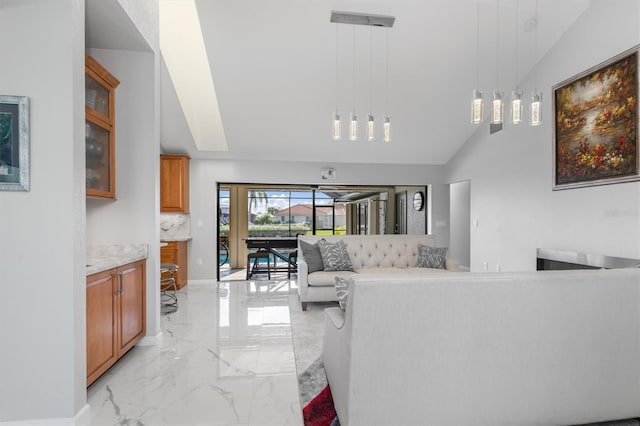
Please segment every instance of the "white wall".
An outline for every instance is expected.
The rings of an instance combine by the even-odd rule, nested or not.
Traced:
[[[552,86],[616,55],[638,44],[640,40],[639,23],[640,12],[638,0],[593,0],[591,5],[585,12],[541,61],[537,69],[538,86],[542,88],[544,101],[543,124],[538,127],[506,125],[506,129],[490,137],[486,121],[447,165],[447,183],[471,179],[471,220],[479,219],[479,226],[471,230],[471,270],[481,271],[483,262],[488,262],[490,270],[495,270],[495,265],[500,263],[502,270],[535,270],[536,247],[541,247],[579,251],[640,259],[640,182],[558,191],[552,191],[552,141],[553,135]],[[532,90],[529,78],[522,86],[527,94]]]
[[[87,52],[121,81],[116,91],[116,201],[92,198],[87,198],[87,245],[117,243],[147,243],[149,250],[147,261],[147,335],[152,336],[160,333],[159,316],[159,245],[160,237],[158,193],[159,171],[159,122],[154,103],[158,101],[156,91],[159,84],[153,77],[156,72],[156,55],[152,52],[140,52],[100,49],[91,49]]]
[[[86,404],[85,318],[84,168],[84,3],[76,0],[4,0],[0,17],[0,55],[3,65],[0,69],[0,94],[28,96],[30,100],[30,118],[31,188],[29,192],[0,192],[0,280],[3,298],[0,313],[0,337],[3,347],[0,367],[0,422],[24,419],[72,419]]]
[[[216,276],[216,211],[217,207],[216,182],[241,183],[306,184],[333,185],[433,185],[435,195],[433,199],[433,204],[439,206],[435,211],[433,220],[443,220],[448,223],[448,185],[443,184],[443,166],[342,164],[332,165],[338,174],[336,180],[324,181],[320,180],[320,170],[328,164],[310,162],[304,163],[216,160],[192,160],[190,167],[190,199],[192,230],[192,240],[189,246],[189,280],[213,280]],[[448,226],[437,229],[439,243],[448,245]],[[204,259],[203,265],[196,265],[196,258]]]
[[[470,262],[470,181],[450,183],[450,238],[451,244],[447,256],[458,261],[462,269],[468,269]]]

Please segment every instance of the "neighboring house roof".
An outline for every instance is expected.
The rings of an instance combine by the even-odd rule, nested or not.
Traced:
[[[297,204],[287,208],[279,211],[274,215],[279,216],[312,216],[312,204]],[[339,204],[335,204],[335,215],[346,215],[346,209],[345,205]],[[321,208],[317,210],[317,215],[329,215],[331,210],[327,209],[323,209]]]

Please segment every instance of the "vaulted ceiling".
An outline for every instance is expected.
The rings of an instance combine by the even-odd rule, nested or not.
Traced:
[[[195,7],[217,108],[188,108],[189,96],[202,97],[211,92],[201,88],[199,74],[193,69],[179,85],[171,66],[177,58],[163,57],[161,69],[161,146],[168,153],[186,153],[195,158],[410,164],[445,164],[478,128],[469,123],[471,92],[478,78],[486,100],[497,86],[508,95],[515,84],[517,67],[519,80],[523,80],[534,65],[589,5],[589,0],[538,0],[537,30],[530,30],[535,15],[535,0],[479,0],[479,20],[477,13],[478,0],[309,0],[195,0]],[[359,116],[362,134],[366,114],[372,109],[377,127],[376,141],[332,141],[330,130],[331,116],[337,106],[342,115],[344,135],[349,113],[353,108]],[[391,29],[330,23],[331,10],[395,16],[395,23]],[[181,55],[201,55],[181,30],[167,30],[166,19],[180,19],[176,15],[162,17],[163,4],[189,2],[193,0],[161,0],[161,46],[165,37],[174,37]],[[382,143],[381,120],[386,111],[392,118],[392,143]],[[220,131],[207,134],[202,128],[207,119],[221,124]],[[525,94],[533,89],[524,85]],[[537,58],[535,52],[536,36],[538,47]],[[480,37],[476,37],[478,20]]]

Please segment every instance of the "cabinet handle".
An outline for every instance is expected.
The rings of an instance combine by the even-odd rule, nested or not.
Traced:
[[[117,287],[116,296],[120,296],[122,293],[122,279],[123,273],[121,272],[119,273],[118,274],[118,283]]]

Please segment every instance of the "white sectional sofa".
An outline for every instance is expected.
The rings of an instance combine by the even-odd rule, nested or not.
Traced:
[[[359,274],[351,277],[345,312],[336,307],[325,310],[323,359],[340,425],[569,425],[640,417],[640,269],[613,270],[427,274],[420,276],[402,276]]]
[[[320,302],[337,301],[336,292],[334,286],[336,276],[350,277],[356,274],[372,272],[392,276],[416,274],[420,275],[445,271],[440,269],[422,268],[417,268],[418,256],[418,245],[436,247],[436,237],[431,235],[301,235],[298,238],[298,291],[303,310],[306,310],[307,302]],[[314,244],[322,238],[333,244],[341,240],[345,242],[354,271],[318,271],[309,273],[309,268],[304,256],[300,241]],[[456,272],[459,268],[458,263],[451,259],[446,259],[446,270]]]

